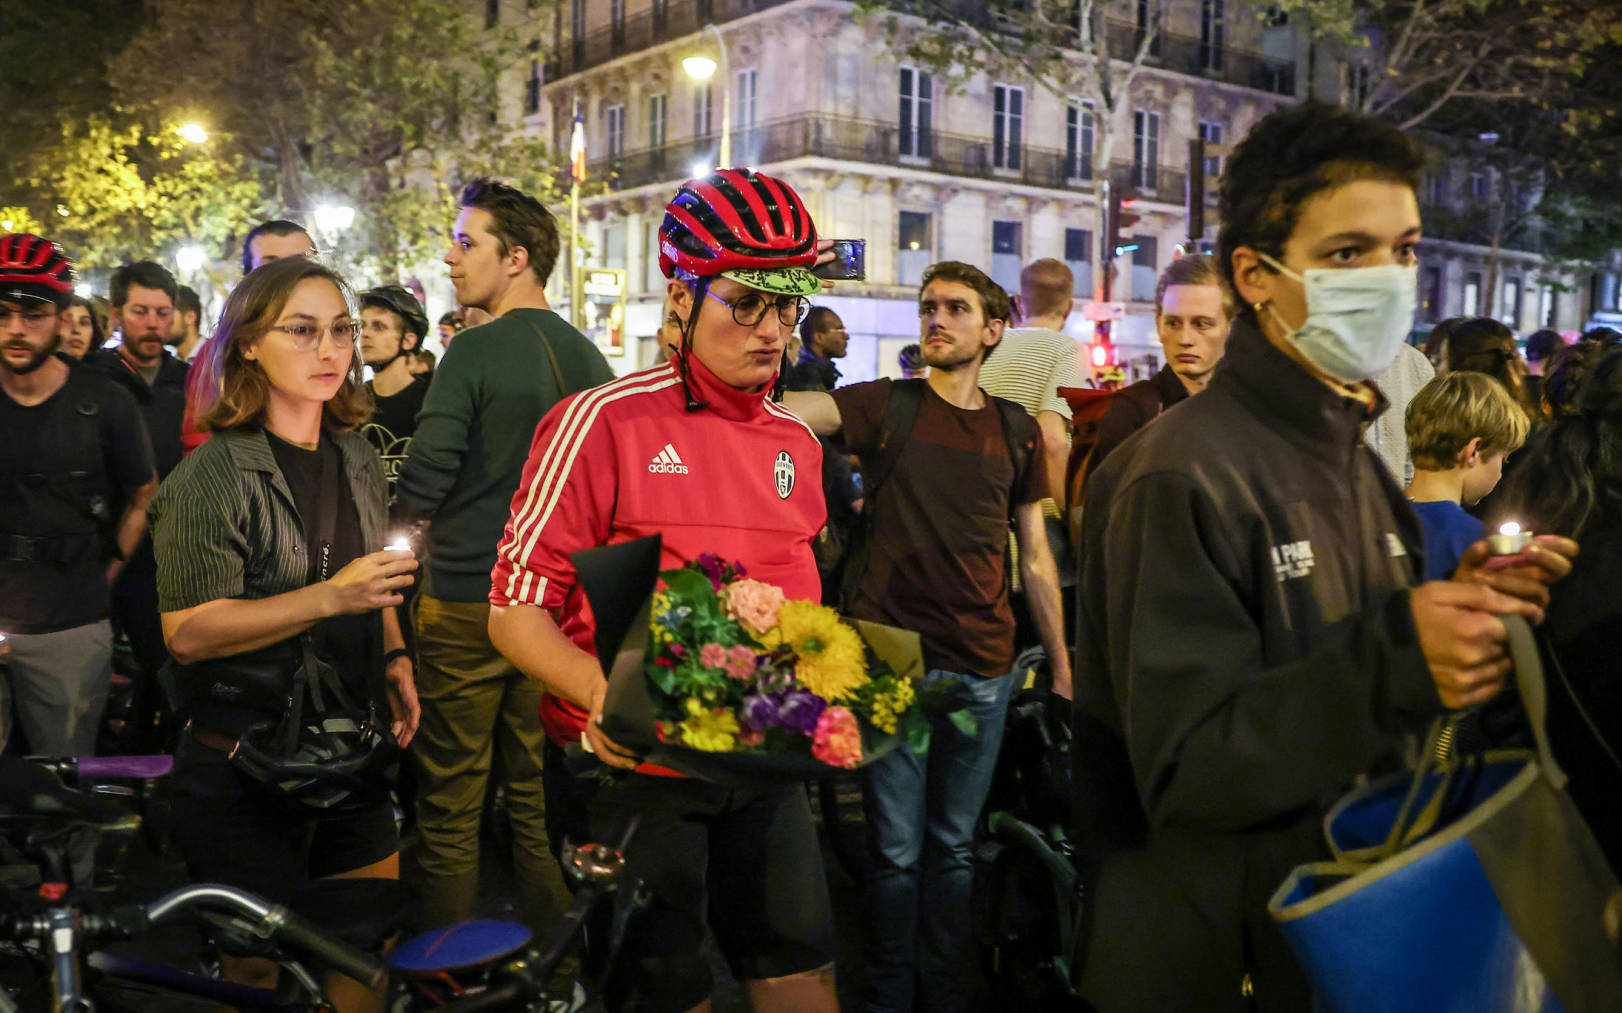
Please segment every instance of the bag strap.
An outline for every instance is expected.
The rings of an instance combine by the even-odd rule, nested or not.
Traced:
[[[1038,431],[1035,421],[1022,405],[1009,400],[987,395],[998,410],[1010,460],[1014,470],[1014,482],[1010,490],[1009,509],[1011,518],[1017,503],[1017,495],[1035,458],[1036,435]]]
[[[872,459],[863,461],[863,492],[870,502],[893,471],[910,438],[924,399],[924,389],[927,381],[923,379],[904,379],[894,381],[881,421]]]
[[[1564,789],[1567,778],[1555,759],[1547,729],[1547,689],[1541,657],[1532,629],[1523,617],[1516,615],[1499,615],[1499,619],[1505,625],[1516,680],[1535,740],[1539,766],[1554,787]]]
[[[1564,671],[1554,644],[1548,638],[1544,638],[1544,643],[1547,647],[1547,654],[1557,676],[1574,706],[1590,733],[1618,771],[1622,773],[1622,758],[1616,753],[1586,709],[1572,684]]]
[[[1437,718],[1432,727],[1407,793],[1383,845],[1375,853],[1378,858],[1388,858],[1430,833],[1439,821],[1454,782],[1462,769],[1471,766],[1475,759],[1455,757],[1450,747],[1464,712],[1453,712]],[[1534,634],[1524,618],[1517,615],[1498,615],[1506,630],[1515,679],[1535,740],[1538,766],[1554,788],[1563,789],[1567,779],[1553,754],[1547,730],[1547,691],[1543,667]],[[1438,777],[1425,805],[1415,812],[1419,797],[1433,776]]]
[[[838,595],[839,609],[849,614],[869,561],[876,502],[878,490],[890,476],[910,438],[923,402],[925,379],[902,379],[893,381],[890,394],[881,418],[874,451],[862,460],[862,492],[866,505],[858,522],[850,533]]]
[[[333,459],[336,455],[341,460],[341,452],[332,447],[319,445],[319,485],[316,510],[315,538],[310,561],[310,584],[318,583],[331,577],[331,555],[335,536],[338,506],[338,489],[339,475],[333,464]]]
[[[523,317],[518,317],[535,333],[540,340],[546,353],[553,372],[560,400],[574,392],[566,381],[557,356],[547,335],[532,321]]]

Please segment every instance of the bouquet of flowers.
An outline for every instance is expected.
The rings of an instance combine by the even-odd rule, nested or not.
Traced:
[[[627,624],[616,652],[604,653],[602,608],[591,598],[599,623],[599,655],[611,669],[603,716],[603,729],[615,741],[644,753],[650,762],[713,780],[754,777],[803,779],[864,765],[906,739],[927,742],[928,724],[920,710],[913,683],[923,672],[918,635],[877,624],[846,620],[820,603],[788,600],[780,588],[749,578],[742,567],[706,553],[684,568],[662,571],[635,620]],[[590,598],[593,581],[581,580]]]

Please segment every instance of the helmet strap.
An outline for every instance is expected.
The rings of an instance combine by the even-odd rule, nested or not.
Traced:
[[[677,354],[678,368],[686,401],[686,411],[695,412],[707,407],[710,402],[697,400],[693,393],[690,381],[690,358],[692,337],[708,288],[709,277],[705,276],[697,278],[694,290],[694,304],[682,331],[682,338]]]

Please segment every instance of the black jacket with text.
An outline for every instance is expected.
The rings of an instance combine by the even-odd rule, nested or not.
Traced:
[[[1127,439],[1093,477],[1087,491],[1076,670],[1078,831],[1094,858],[1090,941],[1083,992],[1104,1013],[1149,1010],[1310,1010],[1308,988],[1266,912],[1266,901],[1295,865],[1326,857],[1321,817],[1360,774],[1397,762],[1408,737],[1442,710],[1417,638],[1407,593],[1420,567],[1421,532],[1415,515],[1361,436],[1373,415],[1363,403],[1333,392],[1241,319],[1209,388]]]

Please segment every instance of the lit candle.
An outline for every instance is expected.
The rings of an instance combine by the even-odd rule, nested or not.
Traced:
[[[1498,532],[1487,537],[1493,552],[1498,555],[1511,555],[1521,552],[1529,543],[1533,536],[1532,532],[1523,530],[1519,522],[1509,521],[1502,524]]]
[[[412,545],[408,535],[403,533],[395,535],[390,543],[385,548],[389,551],[412,551]]]

